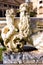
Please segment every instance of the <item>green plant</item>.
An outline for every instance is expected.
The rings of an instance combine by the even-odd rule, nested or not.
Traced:
[[[2,48],[0,48],[0,61],[2,61]]]
[[[4,47],[2,48],[0,48],[0,61],[4,60],[3,59],[2,55],[2,51],[5,51],[7,49]]]

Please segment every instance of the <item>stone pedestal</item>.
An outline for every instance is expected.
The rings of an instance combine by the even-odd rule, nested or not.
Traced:
[[[43,61],[43,53],[39,53],[38,51],[33,51],[29,52],[24,52],[12,53],[3,52],[3,63],[17,63],[21,64],[22,62],[22,64],[26,63],[30,63],[28,64],[33,63],[42,63]]]

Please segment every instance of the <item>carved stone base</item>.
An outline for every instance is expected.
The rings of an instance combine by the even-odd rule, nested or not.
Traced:
[[[20,63],[18,64],[23,63],[42,63],[43,61],[43,52],[40,53],[40,52],[36,50],[37,51],[25,52],[12,53],[3,52],[3,63]]]

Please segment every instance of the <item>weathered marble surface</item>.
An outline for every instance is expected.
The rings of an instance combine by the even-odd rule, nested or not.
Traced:
[[[33,45],[39,50],[43,50],[43,32],[36,32],[38,33],[32,36],[33,41]]]

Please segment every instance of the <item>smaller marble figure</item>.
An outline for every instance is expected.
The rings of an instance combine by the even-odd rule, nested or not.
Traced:
[[[6,10],[6,21],[7,25],[2,29],[2,34],[1,35],[4,42],[5,47],[6,45],[7,51],[12,51],[16,52],[20,50],[22,49],[20,48],[22,48],[24,44],[23,45],[24,41],[21,39],[22,35],[20,34],[19,33],[18,28],[16,28],[14,24],[15,20],[14,17],[15,19],[14,14],[14,10],[12,9],[8,9],[10,10]]]
[[[13,33],[17,32],[17,30],[14,25],[14,10],[12,9],[8,9],[10,10],[6,10],[6,21],[7,25],[2,29],[2,35],[1,33],[2,38],[4,41],[4,45],[10,50],[11,50],[11,46],[12,42],[11,41],[11,37],[15,34]]]

